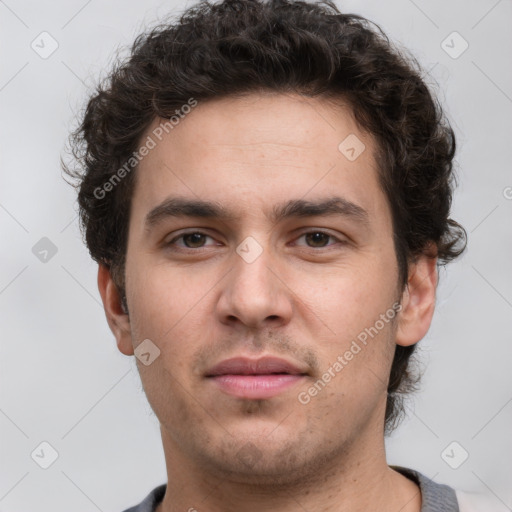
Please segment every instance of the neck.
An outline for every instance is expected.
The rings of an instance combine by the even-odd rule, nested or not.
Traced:
[[[233,512],[241,510],[242,503],[244,512],[295,512],[302,509],[312,512],[361,512],[373,509],[382,512],[421,512],[421,496],[419,488],[415,483],[389,467],[386,462],[384,439],[378,436],[369,439],[363,436],[358,437],[357,446],[345,447],[341,453],[334,453],[315,467],[311,466],[309,472],[266,481],[253,477],[242,478],[239,474],[228,474],[217,468],[210,467],[202,461],[195,460],[183,452],[173,438],[162,427],[162,436],[167,465],[168,481],[166,493],[163,502],[157,507],[157,512],[197,511],[220,512]]]

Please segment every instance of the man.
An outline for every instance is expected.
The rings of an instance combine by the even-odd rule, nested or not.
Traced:
[[[132,512],[209,511],[337,511],[424,512],[460,510],[455,491],[411,469],[387,466],[383,435],[394,430],[402,414],[401,397],[418,382],[408,360],[430,325],[434,310],[438,265],[457,257],[465,247],[465,230],[450,217],[454,134],[421,77],[419,68],[394,50],[384,35],[361,16],[341,14],[331,2],[227,0],[217,4],[201,3],[190,8],[176,24],[163,25],[136,39],[130,59],[118,66],[91,99],[73,141],[81,169],[68,172],[78,178],[82,226],[92,257],[99,263],[98,284],[110,328],[122,353],[135,356],[147,398],[160,422],[169,482],[154,489]]]

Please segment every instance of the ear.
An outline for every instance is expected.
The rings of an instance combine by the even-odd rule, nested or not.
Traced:
[[[102,300],[108,324],[117,341],[118,348],[124,355],[133,355],[134,351],[132,342],[129,316],[123,310],[119,292],[111,276],[109,268],[100,263],[98,270],[98,287]]]
[[[435,294],[438,280],[437,269],[437,257],[430,255],[421,255],[414,262],[409,265],[409,275],[407,285],[402,295],[402,308],[398,317],[398,324],[396,336],[396,344],[403,346],[409,346],[414,344],[421,340],[426,334],[431,324],[435,307]]]

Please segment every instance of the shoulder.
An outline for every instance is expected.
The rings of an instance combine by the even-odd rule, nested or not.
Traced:
[[[436,483],[431,479],[419,472],[411,469],[398,466],[390,466],[390,467],[416,482],[420,488],[422,495],[422,505],[421,512],[506,512],[511,510],[496,499],[489,495],[477,493],[472,493],[453,488],[447,485]]]
[[[389,466],[415,482],[419,487],[421,492],[422,502],[421,512],[461,512],[455,490],[447,485],[438,483],[419,472],[411,469],[398,466]]]
[[[142,502],[135,506],[125,510],[124,512],[154,512],[157,506],[163,499],[166,489],[166,484],[162,484],[154,489],[146,496]]]

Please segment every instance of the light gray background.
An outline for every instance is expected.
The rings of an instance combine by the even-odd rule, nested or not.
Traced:
[[[1,67],[0,74],[1,135],[0,214],[1,236],[0,296],[1,353],[0,358],[0,511],[17,512],[119,511],[140,501],[155,486],[167,480],[158,424],[144,397],[133,359],[121,355],[107,326],[96,285],[96,268],[82,243],[77,225],[74,191],[62,179],[58,160],[75,117],[100,73],[112,63],[117,46],[129,45],[145,24],[187,5],[183,2],[143,1],[56,0],[51,2],[0,0]],[[437,311],[428,336],[419,345],[426,368],[422,389],[410,403],[408,418],[387,443],[389,462],[418,469],[435,480],[466,490],[485,491],[512,510],[512,378],[510,368],[512,352],[512,198],[512,176],[510,169],[512,146],[512,70],[510,63],[512,8],[510,0],[452,1],[391,0],[338,2],[343,11],[360,13],[379,23],[392,39],[410,48],[430,74],[458,137],[457,164],[460,184],[454,199],[453,215],[469,232],[469,249],[465,256],[441,273]],[[468,451],[469,459],[456,470],[449,467],[440,454],[454,440]],[[30,456],[43,440],[51,443],[60,457],[45,471]],[[60,46],[48,59],[42,59],[30,46],[43,30],[49,32]],[[455,30],[470,44],[461,56],[453,60],[440,45]],[[54,243],[59,251],[44,264],[32,253],[32,248],[44,236]]]

